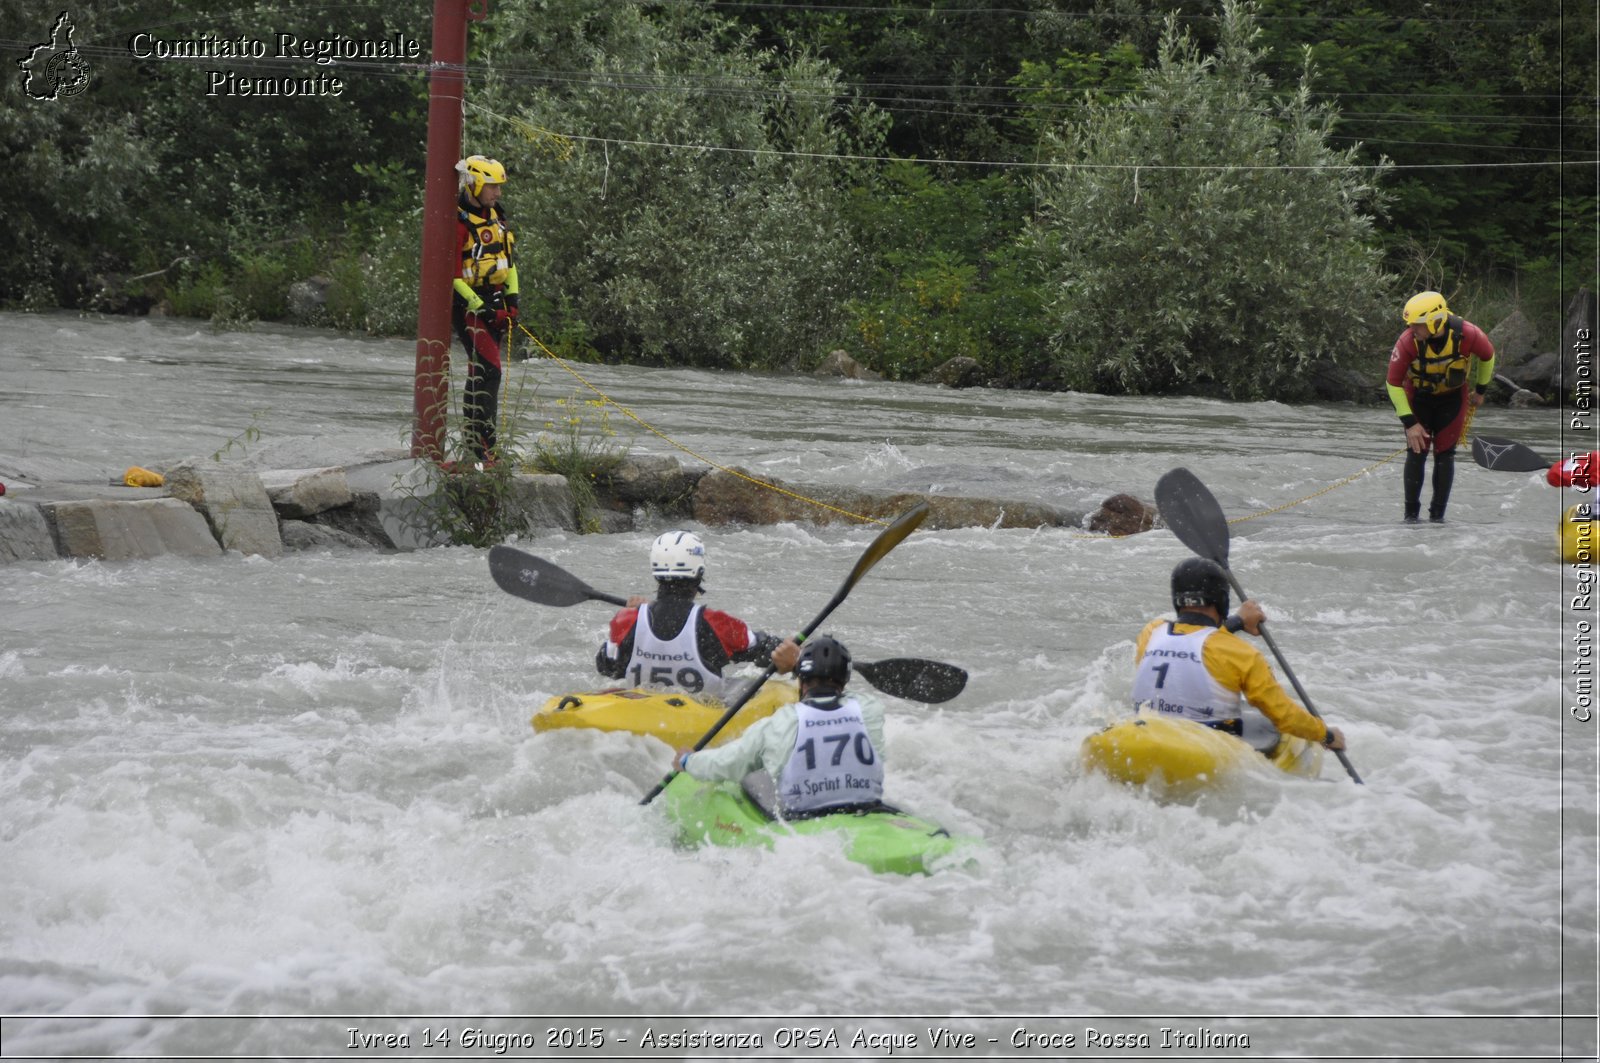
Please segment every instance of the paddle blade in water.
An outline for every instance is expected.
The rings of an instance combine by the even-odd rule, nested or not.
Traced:
[[[1511,440],[1481,435],[1472,438],[1472,451],[1475,462],[1484,468],[1498,471],[1517,472],[1540,471],[1547,469],[1553,462],[1525,446]]]
[[[875,688],[894,697],[931,704],[943,703],[959,695],[965,687],[968,676],[965,670],[953,665],[937,661],[909,658],[897,658],[874,662],[855,662],[855,670]]]

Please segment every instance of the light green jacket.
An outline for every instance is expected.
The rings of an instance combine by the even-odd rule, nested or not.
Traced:
[[[753,770],[764,769],[776,782],[794,751],[798,728],[796,707],[792,703],[779,708],[770,716],[757,722],[729,744],[692,753],[685,762],[685,770],[695,778],[705,781],[738,781]],[[863,721],[877,757],[887,763],[883,702],[872,694],[847,692],[844,697],[859,704]]]

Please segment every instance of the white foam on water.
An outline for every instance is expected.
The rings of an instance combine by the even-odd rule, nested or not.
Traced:
[[[1258,772],[1191,799],[1126,789],[1083,771],[1081,741],[1126,706],[1136,632],[1167,607],[1167,572],[1189,552],[1166,530],[1116,541],[1068,530],[919,530],[874,567],[824,625],[864,660],[906,655],[948,660],[972,673],[964,695],[940,707],[890,702],[888,798],[984,842],[975,864],[921,879],[871,875],[825,837],[784,839],[774,850],[678,850],[661,811],[637,803],[668,769],[673,751],[650,737],[530,730],[529,715],[550,696],[604,685],[591,666],[612,606],[544,608],[497,591],[481,550],[6,566],[0,629],[0,1012],[127,1016],[7,1025],[7,1052],[160,1055],[329,1051],[324,1034],[243,1022],[197,1028],[137,1016],[156,1014],[524,1013],[981,1014],[1429,1014],[1445,1016],[1398,1040],[1355,1021],[1282,1025],[1273,1042],[1307,1054],[1391,1054],[1422,1043],[1512,1048],[1472,1016],[1557,1012],[1588,972],[1561,971],[1560,952],[1593,940],[1594,740],[1564,717],[1561,571],[1553,559],[1558,496],[1541,485],[1460,465],[1450,525],[1410,529],[1398,523],[1399,467],[1394,462],[1310,501],[1232,526],[1231,567],[1268,610],[1275,641],[1323,714],[1345,730],[1366,787],[1353,786],[1332,756],[1315,783]],[[835,387],[810,379],[581,367],[635,409],[731,465],[807,451],[869,483],[922,467],[1068,476],[1087,494],[1129,489],[1147,499],[1161,470],[1184,464],[1211,486],[1231,518],[1309,496],[1394,449],[1398,434],[1383,411],[969,392]],[[220,375],[217,420],[242,428],[263,407],[281,453],[312,460],[329,423],[380,450],[409,414],[407,366],[343,390],[317,371],[369,350],[328,334],[215,337],[163,323],[89,320],[74,326],[90,351],[128,354],[119,404],[85,411],[95,440],[145,420],[140,450],[194,450],[193,427],[161,424],[170,369],[139,360],[147,348],[199,359],[223,347],[248,370]],[[703,528],[709,546],[709,602],[771,632],[791,635],[823,608],[879,527]],[[614,536],[537,533],[518,543],[611,594],[647,593],[650,525]],[[1552,450],[1550,416],[1495,410],[1496,430]],[[719,425],[656,399],[712,391]],[[55,378],[24,335],[24,367],[45,391]],[[7,323],[55,343],[50,321],[6,314]],[[100,460],[87,438],[71,460]],[[1520,1050],[1547,1047],[1541,1026]]]

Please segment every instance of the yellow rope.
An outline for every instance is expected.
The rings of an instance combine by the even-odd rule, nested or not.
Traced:
[[[642,419],[630,409],[613,399],[580,374],[550,349],[524,325],[518,322],[518,326],[546,356],[596,395],[606,404],[614,408],[644,429],[684,453],[709,466],[758,486],[814,506],[863,522],[887,525],[887,521],[858,514],[816,499],[811,498],[720,464],[696,452],[668,436]]]
[[[1229,524],[1241,523],[1280,512],[1305,503],[1361,478],[1382,465],[1405,453],[1407,448],[1402,447],[1360,470],[1331,484],[1316,492],[1271,508],[1228,520]]]

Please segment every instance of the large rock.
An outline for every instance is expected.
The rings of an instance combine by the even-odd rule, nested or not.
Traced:
[[[977,360],[967,356],[956,356],[938,366],[929,374],[929,378],[935,382],[954,389],[963,389],[982,385],[984,381],[984,369]]]
[[[1562,358],[1559,354],[1547,353],[1533,358],[1518,365],[1505,367],[1504,371],[1497,371],[1496,376],[1519,389],[1532,392],[1542,396],[1557,398],[1562,385]]]
[[[324,276],[313,276],[291,285],[287,292],[287,309],[291,319],[302,324],[318,323],[322,320],[332,280]]]
[[[334,508],[350,504],[353,496],[344,470],[341,466],[307,470],[281,470],[265,471],[260,474],[261,481],[274,508],[281,518],[300,520]]]
[[[53,521],[63,556],[113,561],[156,557],[168,554],[192,557],[215,557],[223,553],[206,518],[192,506],[175,498],[157,498],[124,502],[92,500],[50,503],[44,507]]]
[[[349,532],[387,549],[414,550],[448,543],[451,539],[441,526],[433,496],[441,488],[443,474],[430,462],[410,456],[376,461],[346,468],[346,475],[353,497],[351,505],[319,513],[314,521]]]
[[[253,471],[240,466],[189,459],[166,471],[166,488],[173,497],[187,502],[202,513],[218,541],[226,548],[271,558],[280,556],[283,551],[276,514],[259,476]]]
[[[512,510],[508,516],[511,523],[526,531],[544,528],[557,528],[574,532],[579,530],[574,496],[566,477],[558,474],[548,473],[533,474],[517,473],[512,477],[507,501]]]
[[[405,518],[412,513],[411,507],[419,505],[415,501],[385,500],[374,491],[354,491],[351,504],[320,512],[307,522],[319,528],[326,528],[362,541],[374,548],[382,550],[412,549],[437,543],[412,530]],[[406,545],[397,545],[396,537],[400,538]]]
[[[1517,308],[1486,333],[1499,358],[1510,364],[1515,364],[1536,353],[1540,349],[1538,332],[1533,323]]]
[[[694,493],[693,519],[709,525],[803,522],[821,525],[843,522],[855,523],[859,517],[888,522],[922,501],[927,501],[931,511],[923,527],[930,529],[966,527],[1017,528],[1078,525],[1082,516],[1035,502],[932,495],[909,492],[880,492],[826,485],[791,485],[774,479],[759,483],[751,474],[736,470],[715,470],[702,477]]]
[[[31,502],[3,499],[0,503],[0,564],[18,561],[51,560],[58,558],[59,554],[46,517],[39,507]]]
[[[864,367],[843,350],[835,350],[826,356],[814,371],[814,375],[821,377],[839,377],[848,379],[878,381],[882,379],[882,375]]]
[[[289,519],[280,522],[280,533],[286,551],[300,551],[322,548],[331,548],[361,550],[371,550],[376,545],[366,539],[334,527],[298,520]]]
[[[604,493],[610,498],[629,507],[644,507],[675,515],[686,514],[696,484],[705,473],[704,469],[686,470],[675,458],[668,456],[630,455],[615,468],[600,478]]]
[[[1362,405],[1376,405],[1387,401],[1383,377],[1377,373],[1369,373],[1320,361],[1313,365],[1309,378],[1311,389],[1317,399],[1328,402],[1347,402]]]
[[[1126,536],[1150,530],[1159,523],[1159,514],[1156,506],[1125,493],[1119,493],[1105,499],[1098,510],[1088,516],[1086,524],[1087,530],[1115,536]]]

